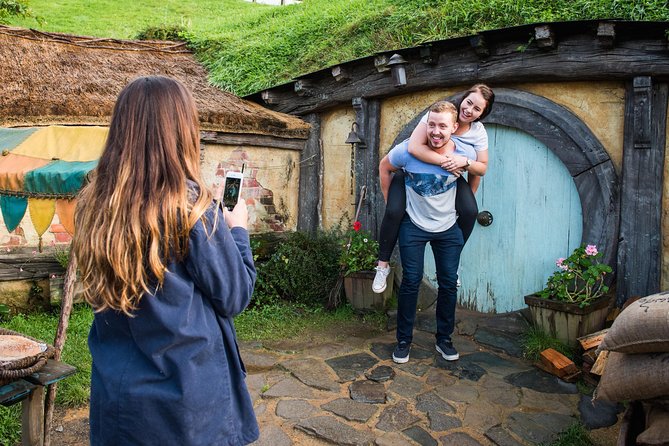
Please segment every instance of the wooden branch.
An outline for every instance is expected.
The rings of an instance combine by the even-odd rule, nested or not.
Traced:
[[[55,353],[54,358],[56,361],[60,361],[67,334],[67,330],[72,309],[73,303],[77,269],[77,259],[73,252],[71,252],[68,267],[65,274],[64,281],[64,288],[63,297],[61,303],[61,311],[57,331],[54,342]],[[44,446],[50,446],[50,435],[57,388],[57,383],[48,387],[46,402],[46,407],[44,417]]]

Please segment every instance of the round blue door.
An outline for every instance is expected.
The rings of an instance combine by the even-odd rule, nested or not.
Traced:
[[[556,269],[555,259],[568,256],[582,241],[582,215],[580,199],[574,182],[567,169],[554,153],[534,137],[516,129],[499,125],[486,125],[489,137],[489,166],[476,195],[480,212],[487,211],[492,215],[492,223],[485,227],[478,223],[462,253],[459,274],[461,285],[458,294],[459,303],[468,308],[483,312],[501,313],[525,308],[524,296],[542,289],[547,279]],[[436,287],[436,273],[432,254],[429,250],[426,255],[425,274]]]

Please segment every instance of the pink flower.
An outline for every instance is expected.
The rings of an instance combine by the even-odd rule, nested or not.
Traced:
[[[359,221],[355,221],[353,225],[353,228],[356,232],[360,231],[360,230],[362,227],[361,223]]]
[[[558,258],[556,261],[556,266],[563,270],[568,270],[568,266],[564,264],[565,258]]]
[[[596,245],[587,245],[585,249],[585,253],[589,256],[593,256],[598,254],[598,251]]]

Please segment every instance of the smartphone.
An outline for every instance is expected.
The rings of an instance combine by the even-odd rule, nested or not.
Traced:
[[[226,207],[231,211],[238,202],[241,191],[243,179],[243,173],[239,172],[228,172],[225,177],[224,187],[223,192],[223,202]]]

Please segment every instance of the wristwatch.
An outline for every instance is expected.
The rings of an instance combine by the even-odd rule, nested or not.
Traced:
[[[467,158],[466,161],[466,168],[467,170],[470,166],[471,168],[472,163],[471,159]]]

